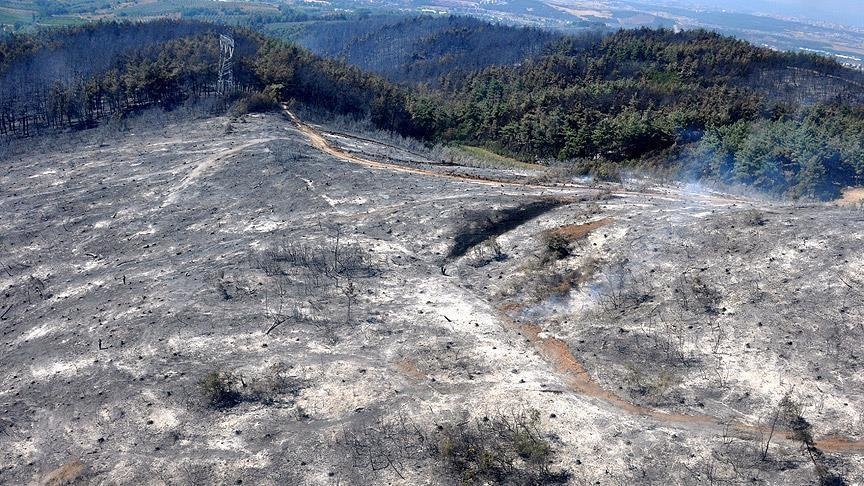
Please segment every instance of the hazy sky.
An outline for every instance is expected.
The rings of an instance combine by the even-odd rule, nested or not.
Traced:
[[[707,6],[716,9],[725,9],[751,13],[757,12],[777,14],[808,18],[812,20],[833,22],[860,27],[864,27],[864,0],[675,0],[680,4]],[[652,3],[654,0],[643,0],[644,3]],[[656,3],[666,3],[661,0]]]

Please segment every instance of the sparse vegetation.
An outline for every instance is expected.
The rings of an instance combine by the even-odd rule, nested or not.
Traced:
[[[566,471],[554,471],[549,467],[555,453],[552,443],[540,429],[540,413],[536,410],[488,415],[454,424],[441,425],[435,436],[438,443],[433,444],[433,452],[444,462],[449,473],[464,484],[484,484],[488,482],[499,484],[565,484],[570,477]]]
[[[251,113],[263,113],[281,110],[278,99],[274,98],[272,94],[257,92],[242,95],[232,106],[229,112],[232,117],[237,117]]]
[[[384,270],[383,265],[368,251],[351,242],[346,242],[341,226],[336,226],[328,242],[319,244],[299,244],[284,239],[266,249],[251,255],[250,262],[253,267],[261,270],[270,280],[270,286],[264,291],[264,314],[269,323],[264,334],[268,335],[287,322],[309,325],[321,330],[332,343],[338,341],[338,330],[355,323],[357,306],[369,280],[379,276]],[[340,317],[319,311],[333,301],[342,301],[344,312]],[[297,300],[296,295],[301,295],[303,300]]]
[[[707,283],[704,278],[698,275],[694,276],[683,274],[677,287],[673,289],[674,296],[677,302],[683,310],[706,314],[712,316],[719,314],[721,310],[719,306],[722,300],[722,296],[718,290]]]
[[[803,407],[792,398],[791,393],[787,393],[781,400],[778,407],[780,420],[791,432],[791,438],[800,444],[802,450],[813,464],[821,486],[843,486],[847,484],[844,478],[830,471],[825,455],[816,445],[812,432],[812,426],[808,420],[803,417]]]
[[[550,262],[560,260],[566,258],[572,254],[572,245],[584,239],[593,231],[612,222],[608,219],[601,219],[585,223],[568,225],[545,232],[543,236],[543,253],[541,259],[544,262]]]
[[[505,260],[507,257],[496,237],[493,236],[473,248],[472,253],[474,261],[472,264],[477,267],[481,267],[493,262],[499,262]]]
[[[231,408],[244,402],[259,402],[269,406],[280,404],[290,406],[295,404],[293,400],[307,385],[307,381],[289,374],[291,367],[281,363],[277,363],[268,368],[259,376],[246,377],[239,373],[223,370],[211,371],[197,383],[205,404],[209,407],[216,409],[224,409]]]
[[[288,275],[291,269],[303,269],[316,276],[337,281],[341,278],[371,278],[381,273],[382,267],[369,252],[354,243],[344,241],[341,229],[337,228],[327,243],[319,244],[296,243],[283,239],[271,247],[252,257],[254,265],[261,269],[269,276]],[[314,280],[317,286],[322,280]]]
[[[192,52],[213,40],[206,37],[169,45],[165,57],[124,57],[117,73],[134,70],[116,109],[147,113],[87,132],[67,128],[90,115],[67,105],[56,134],[17,141],[1,158],[0,256],[0,484],[42,482],[69,459],[82,458],[85,482],[229,484],[374,483],[547,484],[561,482],[616,484],[839,484],[862,476],[857,411],[862,410],[860,342],[864,341],[864,250],[858,212],[825,204],[798,204],[689,190],[641,178],[628,186],[575,182],[570,173],[549,184],[490,166],[454,167],[423,143],[320,128],[292,117],[266,113],[230,121],[222,101],[209,97],[220,115],[176,105],[195,83],[172,68],[172,55]],[[686,83],[718,81],[715,73],[700,73],[700,57],[672,33],[621,35],[596,48],[610,55],[602,66],[569,66],[582,77],[562,90],[581,94],[572,111],[663,113],[658,119],[614,115],[581,140],[579,131],[593,123],[560,112],[552,129],[543,90],[516,106],[518,79],[468,76],[471,86],[441,85],[491,103],[471,111],[466,97],[424,106],[436,88],[416,94],[280,43],[257,44],[239,29],[238,46],[250,49],[236,61],[240,90],[276,100],[303,95],[297,106],[332,106],[372,127],[439,126],[495,131],[496,117],[511,108],[537,112],[530,124],[515,111],[495,150],[505,153],[524,142],[526,155],[563,141],[543,138],[559,132],[573,150],[597,137],[619,151],[583,159],[624,168],[634,161],[618,160],[646,138],[665,156],[692,142],[651,138],[654,127],[688,138],[676,129],[717,107],[696,106],[693,119],[670,119],[682,105],[644,108],[642,96],[676,95],[674,78],[637,70],[663,52],[682,56],[651,66],[695,69]],[[770,166],[778,155],[790,182],[799,166],[786,166],[808,150],[765,155],[751,140],[748,154]],[[582,54],[565,51],[544,61],[537,81]],[[735,47],[723,60],[752,50],[699,34],[700,48]],[[23,123],[32,123],[61,91],[29,107]],[[169,79],[178,76],[162,98],[145,82]],[[438,119],[441,113],[471,113],[482,118]],[[440,139],[462,139],[465,133],[443,131]],[[600,98],[615,106],[588,107]],[[21,130],[21,116],[5,123]],[[775,111],[776,120],[798,115]],[[777,401],[791,387],[799,393]]]
[[[678,380],[673,372],[663,368],[656,376],[651,376],[632,364],[626,365],[627,373],[624,379],[624,383],[628,388],[629,393],[650,404],[662,404],[667,402],[669,391],[678,384]]]
[[[266,405],[277,405],[290,406],[295,405],[295,398],[309,385],[309,381],[292,374],[293,366],[278,362],[265,370],[261,376],[254,377],[249,385],[248,395],[251,401],[261,402]],[[307,415],[302,410],[298,410],[300,416]]]
[[[575,289],[579,289],[586,283],[590,281],[597,269],[597,263],[593,261],[589,261],[577,268],[563,270],[561,271],[550,271],[542,262],[535,272],[531,282],[531,287],[527,290],[531,293],[533,302],[540,303],[553,299],[565,296]]]
[[[475,418],[464,416],[461,420],[439,424],[433,430],[423,428],[404,415],[389,416],[382,413],[364,413],[343,429],[335,441],[345,451],[349,467],[375,474],[387,471],[404,480],[411,469],[431,460],[446,475],[462,484],[484,484],[491,482],[498,484],[565,484],[570,477],[569,472],[551,468],[556,454],[551,436],[542,431],[539,410],[490,414]]]
[[[241,383],[240,377],[230,372],[218,370],[209,373],[199,381],[198,385],[205,402],[209,406],[217,409],[228,408],[240,403],[242,396],[238,388]]]
[[[654,299],[654,292],[652,283],[647,276],[635,273],[623,262],[618,261],[608,266],[603,273],[599,289],[598,299],[605,310],[612,312],[622,313],[630,308],[639,306]]]
[[[544,245],[543,261],[553,261],[565,258],[571,254],[569,238],[561,234],[553,232],[545,234],[544,241]]]
[[[365,414],[351,425],[343,428],[337,443],[346,449],[352,467],[367,470],[372,473],[384,470],[390,470],[400,478],[405,479],[404,472],[411,466],[405,462],[420,460],[425,455],[426,441],[426,432],[404,416],[393,418],[377,413],[375,414]]]
[[[743,220],[746,225],[751,226],[762,226],[766,224],[767,220],[763,212],[755,209],[744,211],[743,216]]]

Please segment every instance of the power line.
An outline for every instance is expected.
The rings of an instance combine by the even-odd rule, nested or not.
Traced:
[[[233,74],[233,57],[235,44],[233,38],[224,34],[220,34],[220,56],[219,75],[217,85],[217,93],[221,94],[225,94],[233,91],[235,86]]]

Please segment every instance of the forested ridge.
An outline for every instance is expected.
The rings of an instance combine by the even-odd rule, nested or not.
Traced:
[[[331,111],[367,118],[378,127],[435,142],[471,143],[526,160],[563,161],[604,176],[628,165],[679,172],[683,177],[749,184],[776,194],[825,198],[835,197],[843,186],[864,184],[864,79],[827,58],[775,52],[705,31],[631,30],[574,37],[447,18],[433,21],[418,19],[381,22],[364,28],[378,35],[362,37],[370,52],[391,52],[390,57],[359,56],[357,46],[346,46],[342,60],[326,60],[301,47],[238,28],[231,29],[238,45],[235,68],[238,93],[262,92],[273,99],[292,99]],[[106,116],[119,116],[154,104],[169,110],[188,98],[213,94],[218,58],[218,34],[227,27],[204,23],[167,21],[144,23],[101,23],[3,39],[0,51],[0,133],[25,136],[46,128],[91,126]],[[480,58],[496,45],[495,64]],[[386,69],[390,58],[401,62]]]
[[[439,87],[440,80],[461,78],[481,69],[495,65],[512,65],[540,55],[551,45],[563,38],[563,34],[535,28],[496,25],[468,17],[379,15],[361,19],[326,20],[304,23],[294,34],[284,36],[323,57],[339,59],[357,67],[380,74],[392,82]]]
[[[170,107],[181,99],[185,93],[203,92],[211,82],[218,47],[211,42],[199,42],[214,29],[208,24],[188,22],[156,21],[141,24],[106,22],[56,30],[46,30],[34,35],[13,35],[3,39],[0,47],[0,133],[26,136],[39,129],[90,125],[99,118],[152,103]]]
[[[322,59],[300,47],[264,37],[249,30],[231,29],[207,23],[161,20],[147,23],[104,22],[28,35],[17,35],[4,39],[0,51],[0,135],[27,136],[44,129],[88,127],[108,116],[121,116],[140,109],[155,106],[170,110],[189,98],[214,94],[219,56],[218,33],[231,31],[236,43],[234,74],[237,90],[229,96],[264,90],[278,98],[291,99],[361,117],[370,116],[383,126],[394,126],[394,112],[378,113],[385,107],[406,107],[402,91],[379,76],[365,73],[341,62]]]
[[[564,39],[548,54],[515,66],[492,66],[453,83],[443,82],[442,110],[418,112],[417,123],[440,138],[476,144],[525,159],[582,160],[587,166],[632,165],[678,167],[692,177],[707,177],[751,184],[772,192],[799,196],[836,197],[842,185],[864,183],[864,146],[862,142],[864,91],[860,75],[822,57],[778,53],[706,31],[681,32],[642,29],[617,32],[613,35]]]

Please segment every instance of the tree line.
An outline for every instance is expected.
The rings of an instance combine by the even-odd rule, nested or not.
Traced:
[[[421,44],[452,60],[453,68],[419,71],[415,79],[398,83],[340,60],[322,59],[305,48],[240,28],[232,28],[237,47],[235,73],[238,92],[263,92],[282,100],[292,99],[338,113],[369,119],[376,127],[433,142],[474,144],[528,161],[562,161],[607,172],[609,167],[642,166],[681,171],[682,176],[750,184],[772,193],[825,198],[835,197],[843,185],[864,184],[864,149],[860,135],[864,124],[864,81],[861,76],[824,57],[775,52],[705,31],[631,30],[608,34],[545,37],[529,29],[490,28],[484,23],[443,20],[418,25],[389,23],[372,31],[389,33],[378,41],[366,37],[365,44],[380,42],[387,51],[405,36],[415,38],[426,26],[433,30]],[[212,24],[164,20],[150,23],[100,23],[4,39],[0,45],[0,134],[25,136],[46,128],[83,127],[151,105],[171,109],[188,98],[213,94],[218,60],[218,34],[229,28]],[[535,41],[496,55],[501,64],[489,65],[477,60],[488,46],[522,38]],[[470,49],[461,49],[453,39],[471,38]]]
[[[747,183],[776,194],[829,198],[837,196],[842,186],[864,184],[861,129],[864,88],[861,75],[823,57],[775,52],[706,31],[679,31],[639,29],[600,36],[568,37],[543,55],[516,65],[486,67],[468,76],[442,79],[442,88],[425,99],[417,96],[411,109],[415,130],[434,139],[481,145],[503,154],[534,161],[555,160],[596,167],[637,165],[675,170],[705,178]]]
[[[45,129],[89,127],[108,116],[123,116],[138,109],[155,106],[170,110],[189,98],[214,94],[219,57],[218,34],[232,29],[206,23],[162,20],[148,23],[104,22],[43,32],[33,35],[14,35],[4,39],[0,49],[0,135],[28,136]],[[236,47],[234,73],[237,92],[262,91],[271,85],[269,92],[285,99],[291,98],[342,113],[371,117],[383,126],[400,125],[393,118],[407,116],[403,91],[382,79],[340,62],[321,59],[304,49],[242,29],[233,29]]]
[[[535,28],[496,25],[469,17],[445,16],[406,16],[393,14],[351,18],[321,20],[307,23],[286,37],[323,57],[339,59],[365,70],[380,74],[392,82],[416,86],[425,85],[437,88],[442,77],[460,77],[492,65],[512,65],[540,55],[550,45],[563,38],[563,34]]]
[[[529,29],[495,26],[473,19],[382,17],[313,23],[304,27],[294,38],[320,54],[338,57],[362,69],[377,72],[393,83],[409,87],[406,106],[391,107],[389,111],[408,111],[408,117],[392,117],[385,128],[435,141],[479,145],[499,153],[530,161],[565,161],[604,174],[615,173],[610,167],[642,166],[677,171],[683,176],[750,184],[774,194],[826,198],[836,197],[843,186],[864,184],[864,160],[861,156],[861,107],[864,103],[864,75],[818,55],[777,52],[704,30],[678,32],[662,29],[637,29],[566,36]],[[755,150],[762,143],[772,143],[768,151]],[[725,140],[719,152],[717,139]]]
[[[188,93],[200,93],[208,89],[218,58],[218,49],[203,40],[212,34],[213,26],[188,22],[157,21],[139,24],[103,22],[56,30],[47,30],[31,35],[11,35],[0,42],[0,134],[26,136],[46,128],[91,126],[100,118],[150,104],[171,107]]]

